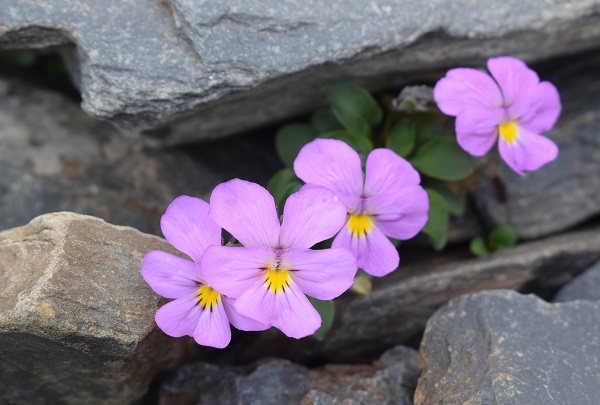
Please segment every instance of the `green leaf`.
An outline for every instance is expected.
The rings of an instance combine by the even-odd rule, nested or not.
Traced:
[[[269,181],[267,185],[267,189],[273,196],[277,206],[282,207],[289,196],[293,193],[297,191],[302,187],[302,183],[297,178],[292,168],[284,168],[276,173]]]
[[[449,132],[445,131],[442,127],[431,122],[422,122],[416,126],[416,136],[415,141],[417,148],[432,140],[439,137],[447,137],[451,135]]]
[[[442,250],[445,246],[447,242],[447,238],[449,223],[449,211],[448,206],[444,198],[434,190],[426,188],[429,199],[429,209],[428,220],[422,232],[428,235],[432,241],[433,247],[437,250]]]
[[[488,236],[487,240],[487,244],[490,250],[494,251],[511,247],[516,245],[518,237],[516,230],[512,227],[508,225],[502,225],[493,229]]]
[[[480,159],[474,158],[461,149],[454,138],[444,136],[434,138],[421,147],[410,160],[410,161],[417,170],[430,177],[441,180],[452,181],[462,180],[468,177],[479,163]]]
[[[367,154],[373,150],[373,145],[371,141],[368,137],[351,133],[344,131],[338,131],[326,134],[321,137],[341,140],[345,142],[355,150],[360,153]]]
[[[415,144],[416,132],[414,125],[409,120],[400,120],[393,126],[386,139],[386,147],[394,151],[399,155],[403,157],[407,157],[413,149]]]
[[[316,111],[311,117],[310,122],[319,134],[323,134],[336,131],[343,129],[343,127],[331,110],[330,108],[323,108]]]
[[[334,114],[342,125],[349,131],[358,135],[369,135],[372,127],[376,126],[381,121],[383,113],[380,107],[371,94],[361,87],[351,82],[339,82],[329,87],[327,91],[327,99],[331,107]]]
[[[486,245],[484,238],[482,236],[478,236],[473,238],[470,242],[469,248],[471,253],[476,256],[478,257],[482,257],[486,256],[490,253]]]
[[[350,289],[355,292],[362,295],[369,295],[372,291],[372,280],[371,282],[372,277],[368,274],[361,270],[359,270],[354,278],[354,282]]]
[[[331,300],[326,301],[318,300],[311,297],[307,297],[320,315],[322,320],[321,326],[312,336],[319,341],[323,341],[330,329],[333,323],[335,312],[335,303]]]
[[[465,198],[459,195],[446,184],[435,180],[431,180],[427,182],[427,187],[436,191],[445,199],[449,209],[450,214],[457,216],[463,215],[466,209],[466,203]]]
[[[280,158],[285,165],[291,167],[300,150],[304,145],[313,140],[317,136],[317,132],[312,125],[304,123],[293,123],[283,126],[277,133],[275,139],[275,144],[277,152]]]

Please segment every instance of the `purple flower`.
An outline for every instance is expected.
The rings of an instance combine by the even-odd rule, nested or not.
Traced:
[[[513,170],[522,175],[525,170],[532,171],[555,159],[558,153],[558,148],[555,143],[539,134],[550,130],[557,120],[561,110],[561,104],[557,89],[550,82],[540,82],[538,75],[530,69],[520,60],[510,57],[501,57],[488,59],[487,66],[492,76],[475,69],[465,68],[452,69],[434,87],[434,97],[438,106],[444,114],[456,116],[456,130],[458,142],[463,149],[474,156],[482,156],[488,152],[498,138],[499,151],[503,159]]]
[[[429,204],[427,194],[420,185],[420,177],[417,171],[405,160],[389,149],[375,149],[369,154],[366,164],[366,173],[363,180],[360,155],[343,141],[328,139],[318,139],[302,147],[294,163],[294,169],[298,177],[308,184],[322,186],[332,190],[345,205],[347,213],[346,223],[333,242],[333,247],[344,247],[351,250],[357,258],[358,266],[368,273],[379,277],[394,271],[399,265],[399,253],[386,236],[402,240],[412,238],[423,228],[428,218]]]
[[[192,258],[193,262],[162,251],[151,251],[143,258],[141,274],[155,292],[167,298],[175,298],[157,311],[155,318],[157,325],[168,335],[174,337],[193,336],[198,344],[220,348],[226,347],[232,338],[229,322],[241,330],[265,330],[267,326],[238,314],[234,308],[232,299],[221,294],[206,283],[203,276],[205,271],[209,271],[210,267],[200,266],[203,254],[207,247],[214,244],[221,245],[221,228],[208,216],[209,204],[199,199],[181,195],[171,203],[161,220],[161,228],[166,238],[172,245]]]
[[[273,198],[264,188],[254,183],[235,179],[215,187],[210,200],[210,214],[217,223],[232,234],[244,247],[211,246],[206,250],[202,265],[211,269],[205,272],[206,281],[225,294],[236,299],[234,307],[239,313],[261,323],[274,326],[290,337],[299,338],[313,334],[321,324],[320,316],[308,300],[305,294],[321,300],[328,300],[337,297],[351,286],[357,269],[355,257],[346,249],[309,250],[311,246],[334,235],[345,222],[345,209],[333,193],[323,188],[317,187],[303,190],[290,196],[285,204],[281,226]]]

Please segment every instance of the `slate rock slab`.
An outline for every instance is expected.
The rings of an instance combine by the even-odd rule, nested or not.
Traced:
[[[201,403],[228,404],[276,405],[285,404],[337,404],[410,405],[418,377],[421,371],[421,358],[414,349],[398,346],[383,354],[379,359],[370,365],[329,365],[316,369],[309,369],[285,360],[272,360],[265,362],[250,372],[248,368],[220,366],[203,363],[196,363],[184,366],[160,384],[160,405],[193,405]]]
[[[599,0],[559,1],[534,0],[525,2],[516,0],[481,3],[468,0],[439,0],[419,1],[383,0],[378,2],[333,0],[304,3],[271,0],[259,2],[228,0],[218,2],[183,0],[150,1],[116,0],[83,3],[75,0],[40,2],[1,0],[0,5],[0,48],[33,48],[58,47],[65,55],[82,94],[84,109],[94,116],[108,120],[131,132],[147,131],[143,140],[165,144],[217,137],[283,119],[311,109],[322,101],[326,85],[342,77],[356,78],[373,89],[414,81],[416,72],[439,69],[452,65],[479,62],[492,55],[515,54],[532,61],[595,47],[600,40],[598,27],[600,4]]]
[[[96,216],[115,224],[132,226],[143,232],[160,234],[159,225],[160,217],[170,202],[178,196],[184,194],[208,199],[213,188],[219,183],[239,176],[251,181],[265,183],[279,166],[270,138],[248,137],[211,143],[200,148],[173,148],[166,150],[150,150],[125,139],[109,124],[92,119],[71,101],[58,94],[38,89],[24,82],[0,78],[0,230],[25,224],[38,215],[59,211],[70,211]]]
[[[143,396],[154,376],[167,368],[176,366],[188,354],[189,340],[168,338],[154,324],[154,314],[163,301],[146,285],[139,272],[141,260],[145,253],[153,249],[173,251],[166,241],[130,228],[111,225],[93,217],[63,212],[38,217],[25,226],[0,232],[0,382],[0,404],[126,404],[135,402]]]
[[[429,320],[420,350],[426,364],[415,395],[415,405],[438,404],[527,405],[597,404],[600,396],[600,303],[583,301],[559,304],[550,304],[532,295],[524,296],[512,291],[501,290],[474,294],[452,300]]]
[[[449,300],[464,294],[488,289],[507,288],[539,294],[551,298],[557,290],[600,259],[600,233],[597,228],[587,231],[573,232],[536,242],[525,243],[513,248],[498,252],[484,258],[456,260],[440,263],[433,260],[401,265],[399,270],[377,283],[372,294],[367,296],[348,294],[336,301],[336,320],[326,339],[321,344],[310,338],[298,340],[286,338],[279,334],[264,332],[253,342],[245,342],[244,347],[238,347],[238,356],[246,361],[269,355],[281,356],[297,361],[318,361],[324,359],[330,361],[350,363],[361,362],[376,358],[381,352],[398,344],[408,344],[418,346],[426,323],[436,310]]]
[[[581,300],[600,301],[600,261],[588,269],[582,274],[577,277],[572,281],[560,289],[553,299],[553,302],[567,302],[577,300]]]

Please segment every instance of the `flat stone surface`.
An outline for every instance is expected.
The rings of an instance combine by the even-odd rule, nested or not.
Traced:
[[[553,299],[553,302],[567,302],[577,300],[581,300],[600,301],[600,261],[572,281],[559,290]]]
[[[415,405],[438,404],[527,405],[561,405],[566,404],[595,405],[600,395],[600,303],[583,301],[559,304],[549,304],[532,295],[524,296],[512,291],[500,290],[474,294],[452,300],[429,320],[420,350],[426,364],[415,395]]]
[[[241,367],[225,367],[202,363],[195,363],[182,367],[160,384],[160,405],[227,404],[277,405],[284,404],[332,404],[357,405],[362,404],[385,405],[411,405],[416,383],[421,371],[421,358],[415,350],[400,345],[385,353],[371,365],[327,365],[318,369],[310,369],[282,360],[272,360],[264,363],[251,372]]]
[[[253,342],[245,342],[244,347],[238,347],[240,359],[254,359],[267,355],[276,355],[304,362],[314,359],[325,359],[338,362],[353,362],[376,358],[381,352],[397,344],[418,345],[427,321],[438,308],[454,297],[487,289],[508,288],[526,292],[534,292],[549,298],[562,286],[600,259],[600,233],[597,229],[568,233],[541,241],[522,244],[514,248],[501,251],[481,259],[454,260],[448,256],[441,265],[429,260],[418,265],[405,265],[396,272],[377,283],[372,294],[368,296],[346,295],[337,301],[335,324],[324,342],[319,343],[309,338],[298,340],[287,339],[280,334],[264,332]]]
[[[58,94],[36,88],[26,83],[0,78],[0,230],[22,225],[41,214],[59,211],[71,211],[96,216],[115,224],[132,226],[143,232],[160,234],[159,223],[160,217],[170,202],[179,195],[185,194],[208,199],[214,186],[235,176],[264,184],[279,166],[270,137],[256,137],[234,138],[197,147],[150,150],[125,139],[110,125],[91,118],[71,101]]]
[[[168,338],[154,324],[154,313],[165,302],[148,287],[140,275],[140,265],[144,254],[153,249],[174,251],[166,241],[130,228],[111,225],[93,217],[63,212],[38,217],[25,226],[0,232],[0,396],[0,404],[126,404],[135,402],[143,396],[155,375],[168,368],[176,366],[186,354],[189,340]]]
[[[122,128],[137,133],[146,129],[144,140],[165,144],[217,137],[276,121],[311,109],[322,102],[325,85],[342,77],[353,77],[373,89],[414,81],[425,70],[439,70],[454,65],[482,62],[491,55],[512,54],[532,61],[595,47],[600,39],[600,1],[496,0],[484,3],[467,0],[410,0],[352,1],[337,0],[312,2],[308,5],[291,1],[248,2],[238,0],[210,1],[174,0],[141,2],[134,0],[110,0],[84,3],[74,0],[44,2],[1,0],[0,5],[0,48],[26,48],[59,47],[66,56],[82,94],[84,109],[94,116],[112,121]]]

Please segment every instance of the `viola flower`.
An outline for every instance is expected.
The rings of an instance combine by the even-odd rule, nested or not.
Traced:
[[[375,149],[368,155],[364,179],[359,154],[343,141],[329,139],[318,139],[304,146],[293,164],[297,176],[309,185],[323,186],[334,192],[346,207],[347,217],[346,223],[333,242],[333,247],[344,247],[351,250],[357,258],[358,266],[368,273],[375,276],[383,276],[395,270],[399,264],[399,253],[386,236],[403,240],[412,238],[423,228],[428,218],[429,203],[427,194],[420,184],[420,177],[417,171],[405,160],[389,149]]]
[[[523,175],[525,170],[532,171],[555,159],[558,153],[558,148],[554,142],[539,134],[551,130],[561,112],[560,97],[555,86],[545,81],[540,82],[538,75],[521,60],[510,57],[489,58],[487,65],[490,75],[475,69],[467,68],[459,68],[448,71],[445,77],[438,81],[434,89],[434,98],[439,108],[445,115],[456,116],[456,130],[458,143],[465,151],[475,156],[483,156],[491,149],[497,139],[500,154],[507,164],[518,174]]]
[[[206,281],[223,293],[236,299],[233,307],[241,314],[264,324],[274,326],[290,337],[301,338],[312,334],[321,326],[321,318],[304,294],[322,300],[330,300],[340,295],[352,285],[357,268],[355,258],[348,250],[339,248],[318,250],[309,250],[313,245],[334,235],[345,222],[345,209],[333,193],[321,187],[303,190],[290,196],[285,204],[282,224],[280,225],[273,197],[259,185],[238,179],[234,179],[215,187],[210,198],[210,214],[215,222],[232,234],[244,247],[211,246],[205,251],[202,266],[211,268],[205,274]]]
[[[193,336],[198,344],[220,348],[226,347],[231,339],[230,321],[239,330],[265,330],[267,326],[238,314],[234,308],[232,299],[220,293],[204,281],[203,272],[210,270],[210,267],[202,269],[200,265],[203,254],[207,247],[214,244],[221,245],[221,228],[208,216],[209,204],[199,199],[182,195],[171,203],[161,219],[161,229],[166,238],[173,246],[193,259],[193,262],[162,251],[151,251],[143,259],[141,271],[142,276],[155,292],[167,298],[175,298],[156,312],[155,320],[160,329],[171,337]]]

